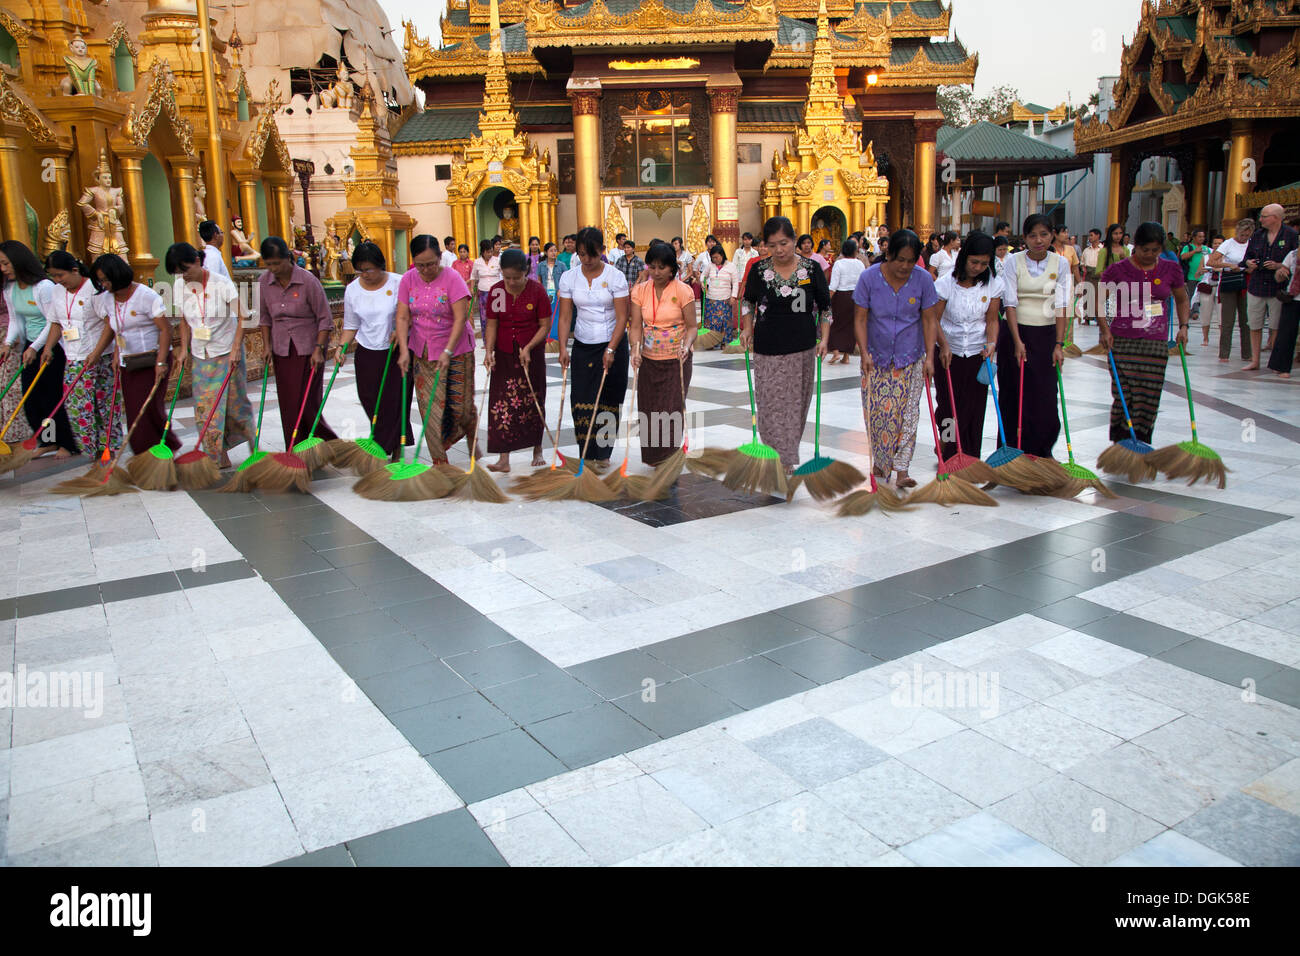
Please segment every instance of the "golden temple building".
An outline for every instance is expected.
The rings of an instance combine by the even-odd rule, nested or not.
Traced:
[[[939,85],[972,83],[978,61],[950,33],[951,10],[935,0],[887,3],[840,0],[592,0],[575,4],[549,0],[449,0],[438,47],[404,24],[407,77],[425,96],[425,109],[410,116],[393,136],[403,207],[426,231],[475,246],[480,237],[556,239],[587,224],[631,235],[642,249],[651,238],[681,236],[692,250],[711,232],[733,249],[743,231],[757,232],[765,215],[789,214],[798,229],[834,239],[879,223],[929,232],[936,226],[935,138],[942,121],[935,95]]]
[[[1271,202],[1300,207],[1300,0],[1163,0],[1158,4],[1144,0],[1136,33],[1123,50],[1120,75],[1113,91],[1115,105],[1104,123],[1096,120],[1075,127],[1075,145],[1079,154],[1110,153],[1109,222],[1123,222],[1143,162],[1152,157],[1173,158],[1182,172],[1188,225],[1219,227],[1229,236],[1237,220]],[[1210,210],[1221,210],[1220,222],[1209,223]]]

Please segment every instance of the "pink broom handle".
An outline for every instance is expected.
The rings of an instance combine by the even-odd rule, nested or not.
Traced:
[[[239,363],[231,363],[226,375],[214,400],[211,408],[199,433],[194,450],[199,450],[208,429],[222,400],[223,395],[233,373]]]
[[[932,392],[929,378],[927,375],[925,382],[927,401],[927,408],[931,419],[935,445],[936,455],[939,461],[938,474],[942,476],[949,475],[940,450],[940,441],[934,409]]]
[[[963,456],[964,453],[961,442],[956,410],[955,393],[951,376],[950,366],[945,366],[945,371],[950,398],[952,404],[953,416],[953,422],[957,448],[959,456]]]

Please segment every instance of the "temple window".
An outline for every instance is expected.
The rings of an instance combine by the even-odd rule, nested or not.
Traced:
[[[134,63],[125,39],[119,41],[114,51],[113,62],[115,79],[118,91],[131,92],[135,90],[135,72]]]
[[[0,27],[0,63],[16,71],[19,67],[19,59],[17,43],[12,36],[4,27]]]
[[[708,184],[708,173],[699,144],[691,128],[689,107],[667,107],[657,110],[649,110],[639,107],[622,114],[622,126],[615,132],[614,148],[610,162],[610,180],[621,187],[663,187]]]

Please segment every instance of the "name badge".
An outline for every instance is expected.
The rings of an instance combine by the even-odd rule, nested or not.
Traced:
[[[810,279],[804,278],[806,279],[799,280],[798,285],[802,286],[810,284]]]
[[[77,341],[80,337],[80,331],[75,327],[70,327],[63,330],[62,338],[67,341]]]
[[[533,310],[534,308],[534,304],[530,302],[526,304],[526,310]]]
[[[1154,302],[1146,305],[1145,310],[1145,314],[1148,319],[1158,319],[1164,316],[1163,305],[1159,302]]]
[[[207,341],[211,339],[211,329],[205,325],[200,325],[193,328],[192,333],[195,338],[201,341]]]

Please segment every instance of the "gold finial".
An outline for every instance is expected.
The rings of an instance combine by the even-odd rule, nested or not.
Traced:
[[[96,169],[96,177],[102,176],[103,174],[107,174],[111,176],[111,167],[107,159],[106,148],[101,146],[99,162]]]

